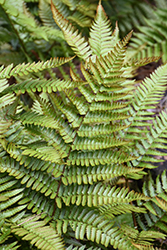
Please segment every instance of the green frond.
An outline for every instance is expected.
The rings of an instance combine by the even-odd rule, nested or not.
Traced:
[[[73,168],[66,169],[64,172],[62,179],[63,184],[67,185],[70,184],[74,183],[81,184],[81,183],[88,184],[92,184],[95,182],[97,182],[103,180],[109,180],[116,177],[121,176],[125,176],[128,174],[138,172],[142,169],[136,168],[128,168],[124,165],[105,165],[107,166],[102,165],[98,165],[96,166],[87,167],[85,168],[80,166]]]
[[[5,171],[1,171],[0,177],[1,175],[0,188],[0,208],[1,212],[0,217],[2,221],[8,219],[6,218],[10,219],[10,221],[14,223],[15,222],[19,219],[23,217],[25,213],[25,209],[27,205],[19,205],[19,201],[23,198],[23,188],[20,187],[20,185],[18,185],[18,181],[11,177],[3,173]]]
[[[148,178],[144,183],[143,188],[143,192],[144,194],[152,197],[153,198],[149,201],[144,202],[142,205],[146,208],[148,212],[146,212],[148,213],[143,215],[143,219],[138,213],[137,220],[137,221],[141,228],[145,230],[149,228],[155,230],[153,229],[157,228],[162,232],[167,233],[166,220],[167,220],[166,207],[167,196],[166,193],[166,171],[164,171],[162,175],[157,176],[155,184],[150,174]]]
[[[87,246],[86,245],[79,247],[75,247],[71,245],[72,246],[70,246],[65,249],[70,250],[87,250],[85,249],[90,250],[100,250],[102,249],[97,247],[93,247],[87,248]]]
[[[129,129],[127,129],[127,138],[130,139],[132,138],[132,133],[134,139],[132,148],[133,146],[136,152],[136,156],[142,155],[142,158],[140,158],[135,162],[133,162],[135,167],[139,164],[140,167],[147,166],[144,162],[156,162],[160,161],[151,155],[164,155],[157,150],[160,140],[160,138],[165,138],[166,132],[166,127],[167,125],[164,111],[154,118],[154,111],[151,111],[152,105],[159,102],[165,90],[166,78],[166,65],[160,67],[152,74],[150,79],[147,78],[140,84],[135,93],[134,99],[132,103],[131,107],[127,108],[127,109],[131,116],[126,124],[132,123]],[[148,131],[147,125],[149,126],[148,121],[149,119],[150,127]],[[153,128],[151,124],[153,124]]]
[[[64,34],[65,38],[67,42],[72,48],[74,51],[76,55],[85,60],[91,55],[91,50],[89,45],[87,41],[83,38],[82,37],[74,27],[70,24],[68,22],[59,12],[54,5],[52,1],[51,4],[51,8],[53,13],[53,17],[58,26],[61,28]]]
[[[3,244],[0,246],[0,250],[4,250],[2,249],[8,250],[12,250],[10,249],[14,250],[18,249],[20,246],[19,247],[18,242],[14,242],[10,244]],[[16,247],[16,245],[17,245],[17,246]]]
[[[6,53],[5,52],[1,54],[0,59],[0,64],[3,65],[7,66],[8,65],[13,64],[15,66],[22,63],[26,60],[24,54],[22,54],[17,52],[13,52],[9,51],[11,52],[9,53],[10,52]]]
[[[0,108],[4,108],[5,106],[10,105],[14,102],[15,98],[14,94],[6,94],[6,95],[0,98]]]
[[[159,207],[162,208],[163,210],[167,211],[167,202],[165,200],[159,199],[158,197],[155,197],[157,201],[157,204]],[[167,199],[167,195],[166,196],[164,195],[163,198],[166,198]],[[164,197],[165,196],[165,197]]]
[[[91,23],[91,21],[90,17],[88,17],[79,12],[75,12],[73,15],[68,17],[68,21],[69,20],[76,23],[77,24],[81,27],[89,27]]]
[[[89,2],[86,0],[79,1],[79,2],[75,0],[70,1],[68,0],[61,0],[57,1],[53,1],[54,4],[59,12],[62,13],[65,18],[72,21],[79,25],[81,27],[89,27],[91,23],[93,16],[94,18],[96,8],[96,4]]]
[[[44,115],[40,115],[34,112],[28,111],[30,112],[26,112],[28,113],[22,115],[21,119],[23,124],[32,124],[37,125],[44,126],[48,128],[58,129],[59,124],[57,120],[52,117],[48,117]]]
[[[38,157],[36,158],[44,160],[46,161],[50,161],[56,163],[61,163],[61,160],[62,158],[68,156],[65,154],[60,156],[60,153],[55,147],[47,145],[47,144],[39,142],[40,143],[36,142],[33,144],[31,144],[26,146],[22,146],[21,150],[22,149],[23,150],[22,155],[27,155],[31,157]],[[38,148],[35,147],[38,145]]]
[[[115,186],[111,188],[110,186],[106,187],[106,185],[99,183],[97,184],[92,184],[90,188],[89,185],[78,185],[76,184],[68,186],[68,189],[61,187],[60,186],[59,196],[67,206],[69,206],[71,202],[72,204],[76,204],[77,206],[81,204],[83,206],[87,205],[89,207],[108,204],[127,203],[136,200],[148,200],[149,198],[143,195],[138,193],[134,193],[134,191],[128,192],[128,189],[122,188],[116,188]]]
[[[69,91],[65,91],[66,94],[69,99],[75,106],[79,112],[80,115],[85,115],[88,111],[88,104],[86,102],[85,98],[76,96],[72,90],[67,90]]]
[[[117,103],[119,102],[108,103],[110,102],[100,101],[102,102],[95,102],[91,103],[90,107],[90,111],[103,110],[114,110],[123,108],[127,106],[128,105],[123,102],[121,103],[122,102]]]
[[[53,91],[62,91],[60,90],[65,89],[74,88],[79,86],[84,83],[80,82],[72,82],[69,80],[62,80],[58,79],[54,80],[49,80],[49,81],[45,79],[39,80],[41,79],[29,79],[31,80],[26,80],[13,86],[11,86],[6,89],[2,92],[2,94],[9,93],[13,91],[16,93],[22,93],[24,94],[27,90],[27,92],[30,91],[34,92],[39,91],[39,92],[42,91],[45,93],[50,93]]]
[[[48,172],[54,171],[53,172],[53,177],[54,175],[57,177],[62,174],[60,173],[58,175],[58,171],[56,172],[54,168],[55,167],[50,164],[46,165],[46,166],[41,164],[40,168],[42,171],[38,171],[39,167],[38,168],[35,166],[37,169],[34,170],[33,165],[30,169],[31,161],[27,167],[24,165],[20,167],[18,162],[14,162],[14,160],[10,162],[8,158],[5,160],[1,162],[1,172],[7,172],[12,176],[17,179],[20,179],[20,183],[28,188],[30,188],[37,191],[45,194],[45,196],[50,196],[54,194],[57,189],[58,185],[57,181],[56,181],[48,174],[44,172],[43,173],[44,169],[48,168]],[[23,196],[23,192],[20,197],[18,196],[20,200]],[[25,190],[18,189],[20,190],[20,192]],[[12,202],[12,200],[9,201]]]
[[[110,21],[108,20],[103,8],[101,4],[99,4],[97,8],[97,13],[93,23],[90,30],[90,36],[89,40],[90,46],[92,50],[94,55],[101,56],[99,55],[103,56],[107,54],[109,50],[110,52],[119,40],[118,33],[118,29],[117,25],[115,31],[114,35],[111,36],[112,33]]]
[[[36,62],[30,63],[26,63],[28,64],[23,63],[18,65],[14,67],[13,68],[13,64],[11,64],[5,68],[3,67],[5,66],[1,66],[0,71],[0,77],[3,78],[8,78],[11,76],[21,76],[26,75],[33,72],[37,72],[50,68],[57,67],[73,59],[73,57],[71,58],[57,58],[51,59],[45,62],[41,61],[41,62],[34,63]]]
[[[112,23],[118,22],[120,31],[121,31],[121,35],[127,34],[129,31],[142,25],[145,25],[145,17],[149,18],[154,15],[154,10],[151,4],[151,2],[145,3],[145,1],[143,1],[127,0],[126,2],[121,0],[116,0],[118,1],[102,1],[103,6]],[[166,6],[166,3],[164,3],[164,6]]]
[[[52,17],[50,7],[50,2],[46,0],[27,2],[20,0],[14,5],[12,1],[1,2],[0,15],[2,11],[2,26],[9,27],[13,25],[9,31],[13,40],[4,32],[2,39],[2,46],[4,51],[4,42],[12,46],[7,48],[8,53],[22,50],[26,59],[25,63],[15,66],[11,65],[0,67],[0,198],[0,244],[7,249],[27,248],[38,249],[98,250],[111,248],[123,250],[135,250],[146,247],[151,249],[156,239],[165,238],[167,216],[166,212],[167,208],[167,178],[165,172],[154,181],[145,169],[155,168],[154,164],[162,161],[161,157],[167,155],[160,150],[167,149],[167,120],[165,110],[156,116],[152,106],[158,103],[166,91],[167,65],[161,66],[149,77],[136,87],[137,82],[133,79],[133,72],[138,66],[153,61],[153,58],[136,59],[128,58],[126,47],[132,34],[132,31],[121,41],[118,36],[119,32],[118,25],[112,33],[111,27],[100,1],[97,9],[97,13],[90,31],[90,39],[83,37],[78,29],[71,24],[69,20],[83,27],[90,25],[90,20],[94,16],[95,4],[91,4],[88,0],[51,0]],[[64,38],[82,62],[78,61],[70,62],[73,58],[71,49],[67,47]],[[68,66],[58,67],[68,62],[70,66],[70,73]],[[64,53],[66,58],[55,58]],[[138,184],[137,179],[141,179],[141,189]],[[82,32],[87,35],[85,28]],[[32,63],[35,59],[40,61]],[[55,59],[46,60],[51,57]]]
[[[67,166],[75,165],[80,166],[78,165],[85,166],[89,166],[102,165],[114,163],[118,163],[120,164],[131,161],[137,158],[139,158],[128,154],[123,151],[119,150],[114,152],[109,149],[105,149],[107,150],[97,150],[93,152],[85,151],[82,152],[74,151],[71,152],[67,161]]]
[[[72,150],[96,150],[109,148],[116,147],[123,145],[130,144],[128,143],[130,142],[119,139],[111,138],[107,137],[106,139],[105,136],[101,142],[100,139],[100,138],[95,139],[95,138],[90,139],[81,137],[76,137],[74,142],[72,146]]]
[[[43,24],[45,24],[47,26],[57,28],[57,26],[52,16],[52,12],[50,6],[48,2],[44,0],[41,0],[39,3],[39,16],[41,19]]]
[[[158,237],[164,239],[165,239],[165,234],[159,233],[160,232],[150,231],[143,231],[139,232],[137,229],[131,228],[132,227],[126,225],[122,225],[121,228],[125,234],[126,235],[127,235],[133,240],[131,241],[135,243],[136,244],[147,245],[151,245],[152,240],[153,241]],[[151,242],[149,242],[150,240]]]
[[[27,240],[31,242],[31,244],[33,244],[40,249],[44,250],[49,249],[51,250],[60,249],[60,250],[65,249],[64,244],[61,238],[57,233],[51,226],[47,226],[45,222],[44,221],[40,221],[40,216],[36,216],[35,218],[32,216],[22,220],[15,225],[14,224],[11,228],[12,232],[17,235],[22,237],[23,240]]]
[[[101,111],[101,113],[98,109],[98,111],[94,111],[94,112],[91,111],[87,113],[83,121],[83,124],[91,124],[102,123],[106,123],[111,121],[122,120],[127,119],[129,116],[128,115],[123,113],[109,112],[108,110],[106,111]]]
[[[98,208],[101,213],[101,215],[105,216],[107,218],[113,219],[115,216],[120,214],[136,212],[137,213],[146,213],[146,209],[141,207],[137,207],[133,205],[129,204],[118,204],[114,205],[106,204],[108,205],[103,205]]]
[[[92,126],[93,125],[86,124],[82,124],[77,132],[80,138],[81,137],[93,137],[103,135],[108,135],[121,130],[125,129],[130,126],[128,125],[122,125],[119,123],[117,124],[116,122],[116,125],[112,125],[112,126],[108,124],[96,124]]]
[[[150,246],[141,245],[134,243],[133,244],[137,249],[142,250],[160,250],[163,248],[159,248],[155,247],[155,248],[151,245],[152,246],[148,245]]]
[[[61,233],[67,231],[67,220],[70,225],[75,233],[75,235],[76,239],[80,239],[83,240],[85,236],[88,240],[99,243],[106,247],[110,244],[114,246],[115,248],[120,247],[124,250],[126,249],[130,249],[135,250],[135,249],[128,238],[122,233],[121,232],[119,228],[113,226],[113,222],[110,220],[105,219],[103,216],[99,216],[96,212],[97,211],[92,211],[88,208],[85,208],[74,206],[64,214],[63,219],[63,225],[59,218],[59,217],[63,216],[61,215],[63,214],[57,211],[56,215],[54,218],[56,221],[56,223],[54,222],[56,228],[60,235]]]
[[[135,33],[135,37],[131,40],[133,41],[131,45],[132,47],[133,48],[129,50],[129,53],[139,59],[143,57],[160,56],[162,55],[162,59],[164,63],[165,63],[167,59],[166,49],[166,34],[165,30],[167,29],[165,22],[165,16],[167,11],[166,7],[163,9],[158,9],[155,13],[154,19],[146,19],[146,25],[148,26],[142,26],[140,27],[138,32]],[[135,50],[140,47],[144,47],[144,49],[140,50]]]
[[[154,103],[154,104],[158,102],[162,96],[164,91],[165,91],[165,85],[166,71],[167,65],[165,65],[160,67],[149,77],[152,79],[146,78],[138,88],[134,97],[134,101],[133,101],[132,105],[135,111],[136,112],[130,111],[133,117],[135,114],[135,119],[137,119],[136,111],[137,113],[138,111],[140,116],[143,109],[146,112],[146,109],[152,108],[152,104]],[[145,115],[149,114],[150,113],[145,113],[147,114]],[[131,120],[133,119],[132,117]]]

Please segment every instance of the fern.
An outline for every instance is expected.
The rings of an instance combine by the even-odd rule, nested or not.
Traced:
[[[129,55],[134,55],[139,59],[143,57],[157,56],[162,55],[162,59],[163,63],[165,63],[167,59],[166,46],[166,29],[167,29],[165,21],[166,13],[167,12],[166,5],[166,1],[156,1],[157,7],[158,8],[154,11],[152,16],[148,19],[146,19],[146,24],[143,26],[138,27],[138,32],[136,32],[131,44],[132,48],[129,51]]]
[[[149,18],[153,15],[154,9],[152,5],[152,1],[147,1],[147,5],[145,1],[141,1],[129,0],[125,1],[121,0],[110,2],[112,1],[103,1],[103,4],[104,8],[112,23],[114,23],[118,21],[121,34],[125,35],[128,31],[133,29],[146,24],[145,18]],[[163,2],[163,0],[161,1],[154,1],[157,3]]]
[[[22,236],[23,240],[27,240],[32,241],[30,242],[39,248],[37,249],[56,249],[54,248],[60,249],[64,249],[64,245],[61,239],[58,235],[55,234],[55,230],[48,226],[45,226],[45,222],[43,221],[39,221],[40,216],[38,216],[34,218],[32,217],[28,218],[27,216],[26,220],[20,222],[20,224],[12,226],[12,232],[16,234],[17,235]],[[36,237],[33,236],[37,235],[36,236]]]
[[[113,247],[117,249],[151,249],[157,238],[165,239],[166,227],[162,225],[166,218],[166,176],[158,177],[155,186],[151,176],[140,191],[131,186],[129,180],[143,179],[147,174],[147,169],[155,167],[152,164],[160,161],[152,155],[164,155],[157,149],[165,147],[167,126],[165,112],[160,113],[157,117],[149,110],[154,102],[158,103],[165,90],[166,74],[166,65],[160,67],[149,79],[145,79],[138,87],[135,92],[135,81],[130,79],[133,73],[134,65],[144,64],[153,59],[144,59],[138,62],[126,58],[126,46],[133,32],[130,32],[121,42],[118,26],[113,32],[100,1],[97,10],[95,19],[90,28],[90,39],[83,38],[81,34],[67,19],[68,13],[76,8],[77,16],[82,1],[75,5],[76,1],[64,1],[51,2],[53,17],[62,31],[67,42],[82,62],[79,75],[73,65],[70,71],[70,76],[65,75],[64,79],[58,78],[51,69],[70,61],[73,57],[44,61],[24,63],[17,65],[2,66],[0,70],[0,116],[2,117],[0,127],[0,194],[1,224],[6,230],[0,230],[0,241],[6,249],[24,247],[25,240],[30,249],[97,249],[107,249]],[[43,0],[40,4],[40,16],[44,23],[49,27],[53,25],[53,18],[46,19],[50,12],[48,3]],[[39,33],[42,28],[25,7],[25,12],[31,19],[31,32],[35,27]],[[18,15],[18,24],[24,16],[22,8],[16,5],[15,9],[9,10],[14,16]],[[9,85],[7,80],[11,77],[16,77],[16,84]],[[125,226],[121,221],[122,215],[131,220]],[[24,98],[26,94],[34,102],[28,106]],[[147,218],[148,227],[144,227],[141,217]],[[44,69],[51,73],[48,80],[44,73]],[[8,1],[1,6],[5,9],[10,5]],[[87,16],[92,17],[92,8]],[[86,4],[82,13],[88,8]],[[156,231],[157,226],[162,232]],[[77,17],[73,15],[71,21]],[[24,26],[28,19],[23,22]],[[149,218],[150,214],[153,222]]]
[[[137,222],[138,221],[141,228],[148,227],[152,229],[157,228],[161,231],[166,233],[167,232],[166,223],[166,197],[167,199],[166,192],[166,171],[164,171],[161,176],[159,174],[156,179],[156,183],[155,184],[150,174],[148,180],[144,182],[143,188],[143,192],[153,198],[150,201],[145,203],[144,205],[148,211],[147,215],[145,216],[144,214],[145,219],[143,224],[143,219],[142,217],[140,221],[138,216],[137,218]]]

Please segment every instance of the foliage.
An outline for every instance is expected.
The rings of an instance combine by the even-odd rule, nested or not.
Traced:
[[[118,24],[113,31],[100,1],[97,7],[97,12],[90,29],[89,39],[83,36],[80,31],[69,20],[81,25],[76,19],[82,16],[86,23],[93,17],[94,4],[87,13],[86,1],[58,1],[51,1],[51,8],[56,25],[52,18],[48,19],[50,10],[48,1],[40,0],[40,10],[39,15],[45,26],[40,26],[40,20],[34,18],[32,14],[20,0],[15,6],[10,5],[10,1],[1,1],[2,13],[7,26],[12,23],[10,33],[22,43],[23,56],[26,57],[25,63],[4,65],[0,69],[0,219],[0,249],[57,249],[80,250],[87,249],[91,250],[110,249],[158,249],[159,245],[158,239],[165,239],[167,231],[166,225],[167,201],[166,172],[157,177],[156,184],[147,170],[155,168],[164,153],[159,150],[167,147],[167,118],[164,110],[156,116],[152,109],[154,104],[159,102],[166,90],[167,68],[166,63],[158,68],[150,77],[145,79],[136,88],[136,81],[132,80],[133,72],[138,67],[159,58],[146,58],[136,61],[127,57],[126,47],[131,37],[132,31],[122,40],[119,39],[119,31]],[[29,52],[34,48],[42,58],[45,54],[44,47],[58,38],[62,47],[66,40],[66,58],[57,58],[57,54],[53,54],[55,58],[33,62],[33,56]],[[71,63],[70,77],[62,71],[64,78],[56,76],[52,68],[59,67],[66,63]],[[81,61],[79,73],[72,62],[74,53]],[[133,183],[145,179],[142,189],[136,188]],[[22,29],[31,35],[32,43],[22,35]],[[15,84],[9,84],[12,76],[15,80]],[[85,7],[82,13],[80,7],[82,3]],[[27,99],[31,99],[32,103],[27,103]],[[36,10],[33,4],[32,12]],[[47,69],[49,77],[45,74]]]
[[[162,0],[160,1],[156,1],[157,7],[149,18],[145,19],[145,25],[141,26],[138,27],[138,32],[135,33],[133,38],[132,39],[131,47],[129,56],[134,55],[139,59],[144,57],[157,56],[162,55],[162,60],[164,64],[167,60],[167,54],[166,50],[167,44],[166,45],[167,37],[166,33],[167,29],[166,20],[167,6],[167,2],[166,0]]]
[[[112,23],[115,24],[115,22],[118,22],[120,31],[122,35],[124,35],[131,30],[134,29],[139,26],[147,24],[146,23],[145,18],[151,18],[153,14],[153,9],[152,2],[154,1],[147,1],[146,5],[146,1],[142,0],[138,1],[133,0],[129,0],[123,1],[125,0],[120,0],[114,1],[104,0],[103,2],[103,6]]]
[[[12,1],[8,0],[6,1],[0,0],[1,44],[1,52],[0,63],[6,65],[13,63],[16,65],[25,61],[30,62],[46,59],[50,59],[51,57],[64,56],[69,56],[72,50],[67,50],[65,40],[62,32],[55,23],[52,14],[50,6],[50,1],[46,0],[32,1],[22,1],[24,0]],[[80,26],[85,27],[90,26],[91,21],[94,16],[96,8],[95,4],[90,4],[86,1],[81,1],[77,4],[78,1],[60,1],[56,0],[55,2],[56,6],[66,18],[74,22]]]

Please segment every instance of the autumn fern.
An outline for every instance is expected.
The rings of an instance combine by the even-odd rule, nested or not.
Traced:
[[[156,213],[151,204],[162,211],[156,214],[156,218],[162,215],[166,216],[166,195],[165,176],[158,177],[156,185],[151,187],[153,182],[150,178],[140,191],[131,185],[136,180],[143,179],[159,160],[153,156],[159,157],[163,155],[158,149],[166,143],[167,123],[165,111],[156,116],[150,110],[152,104],[159,101],[165,90],[165,82],[167,78],[166,64],[152,74],[151,79],[146,79],[136,88],[136,82],[130,79],[137,64],[146,64],[150,59],[137,62],[130,59],[127,63],[126,47],[131,36],[131,31],[123,40],[119,39],[118,24],[113,31],[100,1],[97,9],[97,13],[90,29],[90,37],[88,41],[60,12],[52,1],[51,6],[54,19],[62,31],[67,42],[81,62],[79,73],[74,67],[70,69],[70,76],[61,80],[53,73],[52,69],[70,61],[73,57],[53,59],[31,63],[23,63],[16,66],[10,65],[6,67],[2,66],[0,70],[0,163],[0,193],[1,227],[7,230],[0,230],[0,241],[3,247],[17,249],[20,245],[23,249],[26,240],[29,249],[66,249],[70,250],[91,249],[106,249],[113,248],[122,250],[150,249],[157,246],[156,238],[165,239],[166,230],[158,231],[164,222],[148,227],[142,227],[142,216],[148,217],[147,213]],[[40,73],[47,69],[51,72],[49,79]],[[16,80],[16,84],[9,85],[8,79],[13,76]],[[64,1],[72,10],[74,1]],[[27,105],[25,96],[31,100],[31,105]],[[121,217],[128,221],[126,225]],[[158,227],[157,231],[154,226]]]

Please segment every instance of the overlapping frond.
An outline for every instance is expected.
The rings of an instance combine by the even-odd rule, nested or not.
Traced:
[[[91,241],[95,241],[99,244],[100,243],[106,247],[108,247],[110,243],[112,245],[116,248],[117,247],[123,249],[127,249],[135,250],[135,249],[128,238],[128,237],[123,234],[118,227],[113,227],[113,222],[110,220],[105,219],[103,216],[99,216],[95,211],[91,211],[89,208],[85,208],[74,206],[73,205],[72,210],[70,210],[64,214],[64,219],[63,223],[61,222],[59,218],[62,214],[57,212],[55,217],[54,217],[56,221],[55,226],[59,233],[60,234],[67,231],[67,221],[72,228],[75,232],[75,237],[78,239],[84,239],[84,236]]]
[[[86,0],[79,1],[73,0],[61,0],[55,1],[53,0],[53,2],[56,7],[60,13],[62,13],[65,18],[77,24],[81,27],[86,27],[91,25],[92,18],[94,17],[96,8],[96,4],[89,2]]]
[[[128,32],[133,29],[140,26],[145,24],[145,18],[148,17],[152,16],[154,12],[154,8],[153,10],[150,0],[146,5],[145,1],[141,1],[129,0],[126,1],[118,0],[116,1],[103,1],[102,3],[104,8],[112,23],[118,22],[120,31],[123,36]],[[156,1],[160,6],[160,2],[162,2],[163,1]],[[161,3],[162,6],[165,6],[166,4]]]
[[[133,69],[132,60],[128,65],[126,55],[126,46],[131,36],[131,31],[121,42],[118,38],[118,26],[112,34],[111,28],[100,2],[97,9],[97,14],[91,29],[89,42],[66,19],[76,20],[79,16],[78,11],[85,1],[72,1],[64,0],[51,2],[53,17],[63,32],[67,42],[78,56],[83,60],[79,73],[72,67],[70,75],[63,80],[54,75],[50,69],[70,61],[71,57],[64,59],[51,59],[45,62],[25,63],[15,66],[0,67],[0,135],[0,217],[7,230],[0,233],[0,239],[4,245],[10,234],[14,235],[12,248],[16,250],[18,245],[16,238],[40,249],[65,249],[72,250],[108,248],[112,245],[115,249],[126,250],[135,250],[145,245],[149,247],[157,237],[164,239],[164,233],[151,231],[157,227],[166,234],[167,230],[165,225],[167,205],[166,188],[166,175],[157,178],[156,186],[151,178],[144,184],[142,192],[133,190],[134,179],[140,179],[147,174],[144,169],[153,167],[151,163],[160,161],[151,155],[163,156],[157,149],[166,148],[167,122],[165,111],[156,117],[151,109],[153,103],[158,102],[162,96],[165,89],[167,65],[163,66],[140,84],[133,95],[135,80],[130,80]],[[53,18],[47,19],[49,3],[42,0],[40,4],[40,18],[51,30]],[[139,226],[139,230],[129,226],[123,226],[120,222],[120,216],[131,213],[134,215],[134,226]],[[16,6],[14,15],[19,19],[24,17],[21,6],[21,14],[17,13],[20,6]],[[35,73],[48,69],[49,75],[38,74],[37,80]],[[141,215],[145,218],[150,230],[142,225]],[[8,84],[8,79],[12,76],[16,78],[15,84]],[[31,98],[32,104],[28,105],[25,100],[26,94]],[[32,18],[32,31],[39,23]],[[69,16],[69,9],[77,13]],[[89,17],[93,14],[93,9],[87,12]],[[25,13],[31,16],[29,12],[26,8]],[[30,74],[30,78],[26,78],[26,74]],[[83,14],[88,6],[86,4]],[[27,19],[22,23],[26,25]]]
[[[33,216],[31,217],[27,217],[26,219],[20,220],[17,224],[12,226],[11,231],[15,234],[22,237],[23,240],[28,240],[33,244],[40,249],[44,250],[48,249],[53,250],[58,249],[62,250],[65,249],[64,246],[63,242],[61,238],[51,226],[47,226],[45,222],[40,220],[40,216]]]
[[[64,34],[65,38],[68,43],[72,48],[76,54],[77,55],[80,57],[85,60],[86,59],[91,55],[91,50],[89,45],[85,38],[84,39],[75,28],[61,15],[55,7],[53,3],[54,2],[51,2],[51,6],[53,14],[54,19],[57,24],[62,30]]]
[[[139,215],[136,216],[138,224],[139,224],[142,229],[148,228],[153,229],[158,228],[161,232],[166,233],[167,233],[166,221],[167,217],[166,206],[167,197],[166,190],[166,179],[167,179],[166,175],[166,171],[165,171],[160,175],[158,175],[155,183],[150,174],[149,176],[144,183],[143,188],[143,194],[148,195],[153,198],[149,201],[145,203],[143,203],[143,206],[148,210],[147,214],[143,214],[143,216]]]
[[[120,204],[122,203],[118,204],[116,202],[116,205],[106,204],[108,205],[99,206],[99,210],[101,213],[103,215],[108,218],[112,219],[117,215],[125,213],[130,213],[134,212],[139,213],[146,213],[146,209],[141,207],[137,207],[133,205],[129,204]]]
[[[150,18],[145,20],[145,26],[142,26],[138,27],[138,32],[136,32],[131,44],[132,48],[129,49],[129,55],[133,55],[132,54],[136,56],[136,58],[140,59],[144,57],[161,56],[162,54],[162,59],[164,63],[167,61],[166,44],[166,32],[167,28],[166,21],[166,16],[167,10],[166,6],[163,6],[163,8],[159,7],[153,14]]]
[[[122,225],[121,228],[125,234],[126,235],[128,235],[130,239],[131,237],[133,244],[134,242],[134,245],[138,244],[147,246],[152,245],[152,242],[158,237],[162,239],[165,239],[165,234],[153,231],[149,230],[151,231],[143,231],[139,232],[137,229],[131,228],[132,227],[126,225]]]
[[[133,138],[134,139],[132,144],[136,152],[136,156],[139,156],[139,159],[133,162],[134,167],[138,165],[141,167],[145,166],[146,162],[159,162],[160,160],[155,157],[152,157],[152,155],[158,156],[159,155],[163,155],[163,153],[157,150],[160,146],[160,142],[165,143],[165,139],[167,131],[166,128],[167,125],[166,120],[166,115],[164,111],[157,116],[155,116],[154,105],[159,102],[163,95],[165,91],[166,87],[166,65],[165,65],[158,68],[151,76],[151,77],[146,79],[140,84],[135,93],[134,99],[132,102],[131,107],[128,108],[128,112],[132,115],[127,121],[127,124],[131,123],[131,126],[127,130],[127,138],[129,139]],[[148,164],[148,169],[152,166]],[[166,147],[164,144],[162,147]]]

